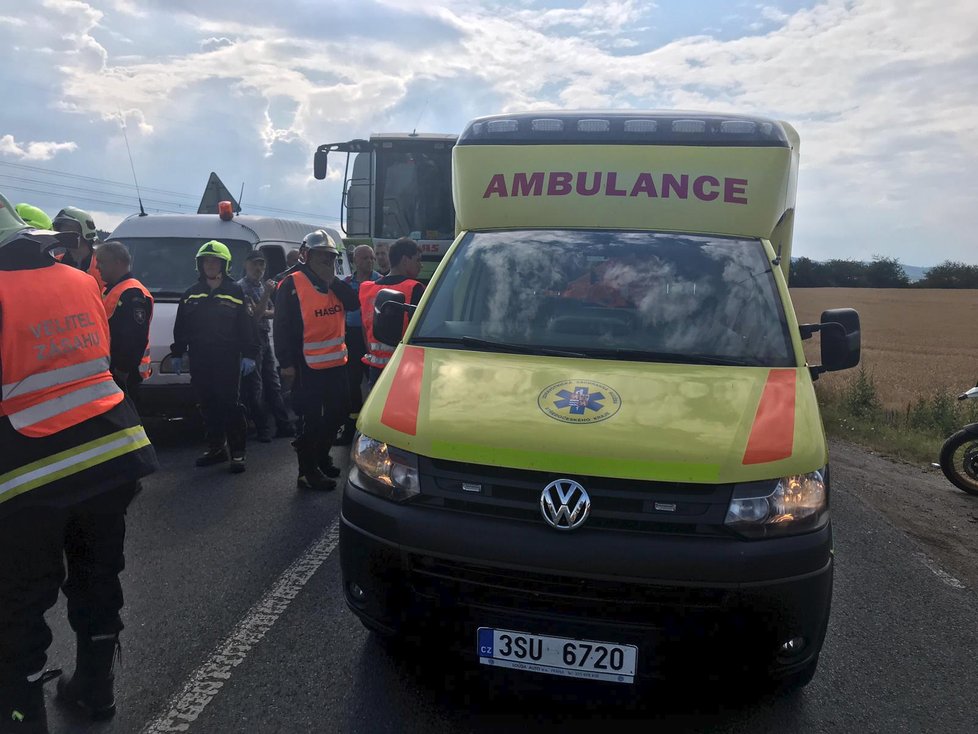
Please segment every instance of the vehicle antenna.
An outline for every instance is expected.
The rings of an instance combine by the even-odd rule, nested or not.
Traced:
[[[146,216],[142,201],[133,161],[133,159],[127,136],[125,116],[120,109],[120,115],[123,133],[132,172],[136,189],[140,210],[139,216]]]
[[[243,180],[241,186],[241,187],[238,199],[237,201],[238,205],[238,211],[237,213],[241,214],[241,203],[243,200],[243,193],[245,184]]]
[[[781,265],[781,256],[783,243],[779,243],[778,246],[776,259],[772,260],[772,265],[777,266]]]
[[[421,120],[425,113],[427,109],[429,101],[429,98],[426,97],[424,106],[419,116],[417,121],[411,134],[413,136],[417,136],[417,129],[419,123],[420,125]]]

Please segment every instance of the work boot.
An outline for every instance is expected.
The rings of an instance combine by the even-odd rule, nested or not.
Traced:
[[[48,734],[47,718],[43,693],[43,684],[62,674],[60,670],[47,670],[32,679],[25,678],[12,683],[0,684],[0,734]]]
[[[356,431],[355,421],[352,419],[348,419],[338,433],[333,445],[342,446],[347,446],[351,445]]]
[[[323,474],[330,478],[336,478],[341,474],[341,470],[333,463],[332,457],[328,454],[326,454],[325,458],[319,462],[319,468]]]
[[[315,446],[308,435],[298,437],[293,444],[297,454],[299,467],[299,475],[297,481],[297,488],[329,491],[336,488],[336,482],[325,475],[321,470],[317,462]]]
[[[242,450],[231,451],[231,455],[229,467],[229,471],[234,474],[243,473],[246,469],[245,452]]]
[[[113,717],[116,708],[113,691],[115,662],[121,655],[118,634],[95,635],[77,635],[76,666],[74,673],[69,677],[59,679],[57,687],[57,696],[63,702],[84,712],[93,720],[103,720]]]
[[[318,467],[314,466],[304,471],[301,468],[297,481],[297,488],[321,491],[329,491],[334,490],[337,486],[336,482],[321,472]]]
[[[217,464],[222,463],[228,460],[227,444],[223,444],[219,446],[213,446],[206,450],[195,462],[197,467],[205,467]]]

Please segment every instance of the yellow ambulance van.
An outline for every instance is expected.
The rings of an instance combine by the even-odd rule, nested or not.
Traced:
[[[511,114],[473,120],[453,150],[453,182],[459,234],[416,310],[392,290],[377,297],[375,336],[398,347],[361,412],[342,504],[341,555],[346,602],[367,627],[388,638],[415,640],[425,650],[456,650],[489,667],[623,684],[659,679],[710,678],[789,688],[804,686],[815,673],[829,615],[833,569],[828,452],[812,382],[821,372],[855,366],[859,359],[859,318],[851,309],[826,310],[818,324],[798,324],[787,288],[800,138],[787,123],[744,115],[610,111]],[[819,332],[822,364],[807,365],[801,342]]]

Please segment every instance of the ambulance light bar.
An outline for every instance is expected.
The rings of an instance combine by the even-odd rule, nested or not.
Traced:
[[[773,120],[753,116],[667,111],[611,111],[564,111],[519,113],[480,118],[470,123],[459,138],[458,145],[541,144],[566,144],[581,143],[789,147],[788,138],[781,124]]]

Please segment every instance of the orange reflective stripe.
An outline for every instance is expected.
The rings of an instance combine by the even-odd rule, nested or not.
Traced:
[[[386,399],[381,418],[382,423],[398,431],[411,435],[416,435],[424,368],[424,356],[425,352],[424,348],[405,345]]]
[[[148,346],[145,350],[139,366],[139,373],[143,380],[149,379],[153,372],[151,365],[151,354],[150,349]]]
[[[78,387],[69,392],[52,396],[18,410],[12,406],[5,405],[5,412],[15,430],[25,435],[37,437],[48,435],[75,425],[88,417],[77,420],[78,416],[85,416],[93,405],[105,405],[106,411],[120,401],[123,393],[110,376],[85,387]]]
[[[65,382],[74,381],[101,374],[109,369],[109,360],[103,356],[93,360],[33,374],[19,381],[6,384],[2,386],[2,399],[9,402],[13,399],[35,391],[55,386]]]
[[[797,372],[793,369],[772,369],[769,374],[760,399],[742,463],[746,465],[770,462],[788,458],[793,453]]]

